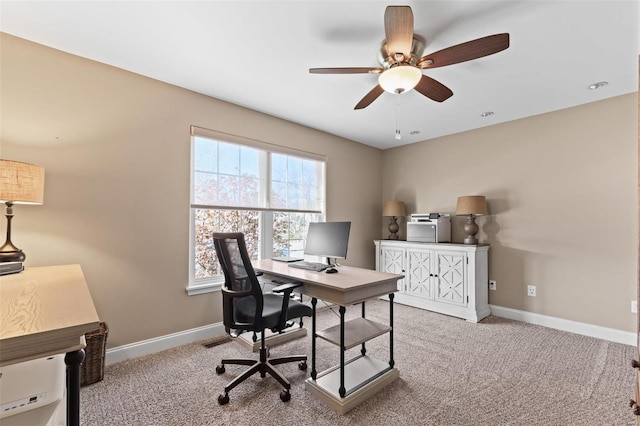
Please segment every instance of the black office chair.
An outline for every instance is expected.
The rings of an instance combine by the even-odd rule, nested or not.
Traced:
[[[225,277],[225,282],[222,289],[223,305],[223,321],[227,334],[233,331],[251,331],[261,334],[261,346],[258,359],[223,359],[216,369],[217,374],[225,373],[225,364],[246,365],[252,366],[225,386],[224,391],[218,398],[219,405],[223,405],[229,402],[228,392],[258,371],[263,379],[267,372],[285,387],[280,394],[281,400],[287,402],[290,398],[290,382],[273,367],[281,363],[298,362],[301,370],[307,370],[307,356],[301,355],[267,359],[268,350],[265,344],[265,329],[280,333],[288,326],[294,325],[290,320],[312,315],[312,308],[290,298],[293,290],[303,284],[299,283],[289,283],[280,285],[272,289],[270,293],[263,293],[250,260],[242,233],[213,233],[214,244],[220,265]]]

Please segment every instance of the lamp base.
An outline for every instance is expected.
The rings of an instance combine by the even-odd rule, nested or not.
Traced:
[[[397,222],[396,216],[392,216],[394,217],[391,217],[390,223],[388,227],[390,234],[388,237],[389,240],[398,240],[400,236],[396,235],[399,230],[399,226]]]
[[[24,262],[26,257],[23,251],[14,245],[11,240],[11,224],[13,217],[13,202],[6,202],[6,212],[5,216],[7,220],[6,240],[2,246],[0,246],[0,263],[13,262]]]
[[[24,262],[24,261],[26,257],[23,251],[18,249],[19,250],[5,251],[0,251],[0,263],[13,262]]]
[[[479,228],[475,221],[475,216],[471,214],[467,216],[467,221],[464,226],[464,232],[466,236],[464,240],[464,244],[469,245],[478,245],[478,239],[474,236],[479,232]]]
[[[469,245],[477,245],[478,243],[478,239],[473,236],[467,236],[464,240],[464,244]]]

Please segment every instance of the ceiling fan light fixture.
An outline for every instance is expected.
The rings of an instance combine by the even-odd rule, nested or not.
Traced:
[[[378,83],[386,92],[397,94],[406,92],[414,88],[418,83],[422,77],[422,73],[420,69],[410,65],[398,65],[384,71],[378,78]]]

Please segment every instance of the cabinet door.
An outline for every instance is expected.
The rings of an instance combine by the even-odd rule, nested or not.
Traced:
[[[381,271],[396,274],[404,274],[404,267],[405,249],[401,249],[393,247],[382,247],[380,254],[380,265]],[[403,292],[404,279],[402,280],[398,280],[398,290]]]
[[[431,278],[432,274],[432,264],[433,252],[421,250],[407,250],[407,275],[405,279],[405,292],[411,295],[430,299],[434,299],[432,282]]]
[[[455,252],[436,252],[435,255],[434,275],[436,279],[436,300],[461,305],[466,305],[467,299],[466,258],[466,254]]]

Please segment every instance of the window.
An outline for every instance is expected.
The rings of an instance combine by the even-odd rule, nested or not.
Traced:
[[[192,127],[191,196],[191,230],[189,295],[219,289],[222,278],[212,241],[212,232],[244,232],[250,258],[254,260],[282,255],[302,257],[306,231],[309,222],[322,220],[325,206],[325,164],[324,157],[204,129]]]

